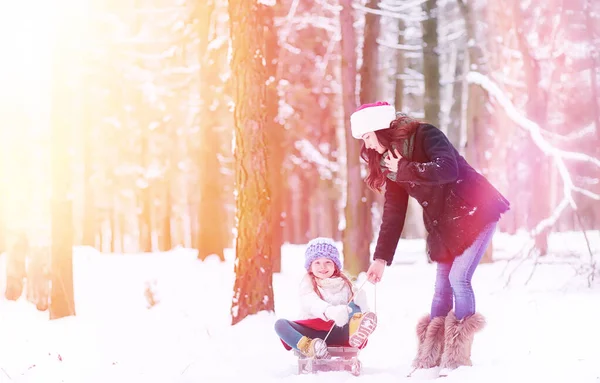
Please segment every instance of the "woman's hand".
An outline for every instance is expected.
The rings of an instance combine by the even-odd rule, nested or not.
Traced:
[[[383,274],[386,263],[385,261],[381,259],[377,259],[372,263],[371,264],[367,272],[367,277],[370,282],[374,284],[380,282]]]
[[[394,172],[394,173],[398,171],[398,163],[399,161],[402,157],[400,153],[399,153],[397,149],[393,149],[396,156],[396,158],[389,154],[388,155],[384,160],[385,165],[388,169],[389,171]]]

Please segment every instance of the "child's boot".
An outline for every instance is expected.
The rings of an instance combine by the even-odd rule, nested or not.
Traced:
[[[412,364],[414,369],[429,369],[440,365],[441,360],[444,348],[444,331],[445,317],[439,316],[431,319],[428,313],[418,321],[416,329],[418,344],[417,354]]]
[[[367,339],[373,332],[377,325],[377,317],[375,313],[371,312],[365,313],[357,313],[353,315],[349,322],[349,343],[351,347],[359,348],[363,346]]]
[[[321,359],[327,359],[331,358],[326,342],[319,338],[311,339],[304,335],[298,342],[297,346],[299,351],[305,356],[310,358]]]
[[[453,311],[448,314],[445,323],[445,341],[444,350],[441,361],[442,372],[440,374],[445,375],[451,370],[455,369],[460,366],[472,366],[471,355],[471,349],[475,333],[484,328],[486,323],[484,317],[478,313],[468,316],[460,320],[457,319]]]

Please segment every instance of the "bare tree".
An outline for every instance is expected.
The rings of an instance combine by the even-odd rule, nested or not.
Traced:
[[[51,198],[51,265],[52,285],[50,305],[50,319],[56,319],[68,316],[75,315],[75,309],[73,279],[73,218],[71,194],[71,176],[70,154],[72,133],[72,116],[71,112],[73,95],[64,84],[69,84],[72,73],[72,64],[68,52],[74,48],[69,44],[68,24],[57,22],[56,45],[52,69],[52,98],[50,119],[51,129],[51,148],[50,153],[52,189]]]
[[[227,44],[223,42],[218,44],[218,27],[219,13],[215,8],[215,0],[205,2],[196,2],[194,15],[197,32],[200,69],[200,110],[198,117],[200,127],[198,132],[199,140],[198,160],[200,189],[197,230],[193,233],[194,237],[194,245],[198,250],[199,259],[204,259],[208,256],[214,254],[224,261],[224,250],[227,246],[228,240],[226,219],[215,220],[215,217],[226,217],[226,208],[223,187],[222,165],[219,160],[220,153],[218,128],[219,124],[219,116],[216,108],[224,101],[219,93],[222,88],[222,81],[219,75],[222,55],[226,54]]]
[[[425,85],[424,101],[425,121],[439,128],[440,128],[440,69],[438,39],[438,11],[437,0],[426,0],[423,4],[423,9],[425,13],[425,18],[422,22],[423,40],[423,73]]]
[[[230,0],[228,5],[232,48],[231,70],[235,100],[234,118],[235,124],[235,136],[236,208],[237,229],[234,295],[231,309],[233,325],[250,315],[264,310],[273,311],[274,307],[272,283],[271,238],[270,228],[271,210],[266,140],[266,85],[268,78],[266,64],[266,46],[265,30],[262,25],[264,14],[258,1],[254,0]]]
[[[356,110],[356,67],[357,63],[356,44],[356,37],[353,25],[354,21],[352,0],[341,0],[342,8],[340,12],[342,64],[341,74],[344,116],[344,129],[346,140],[347,190],[345,213],[346,226],[343,233],[344,267],[349,274],[356,276],[361,272],[367,270],[369,265],[369,246],[372,238],[371,218],[371,214],[366,196],[367,190],[361,176],[360,149],[360,141],[353,138],[349,130],[350,124],[350,115]]]
[[[278,29],[274,24],[275,8],[279,4],[269,7],[262,7],[264,16],[262,20],[265,31],[265,38],[266,48],[265,52],[268,83],[267,81],[266,128],[269,133],[266,138],[268,149],[269,187],[271,194],[271,233],[270,252],[273,265],[273,272],[281,272],[281,248],[283,244],[283,194],[285,190],[282,186],[284,182],[284,168],[282,164],[285,156],[284,151],[285,128],[278,120],[279,108],[278,84],[280,80],[278,76],[278,62],[279,54]]]
[[[486,131],[490,129],[489,122],[489,113],[486,109],[485,106],[488,101],[487,93],[477,85],[472,83],[467,85],[467,99],[466,126],[467,135],[466,140],[465,156],[468,162],[476,168],[480,170],[485,164],[486,160],[479,149],[485,145],[483,137],[486,135]],[[460,11],[464,19],[467,41],[473,42],[467,45],[467,56],[465,57],[466,63],[464,66],[476,69],[482,73],[487,73],[488,69],[485,62],[482,48],[476,32],[476,19],[474,15],[473,2],[466,0],[458,0]],[[491,242],[482,258],[481,263],[488,263],[493,261],[493,246]],[[458,69],[457,63],[457,72],[463,72]]]

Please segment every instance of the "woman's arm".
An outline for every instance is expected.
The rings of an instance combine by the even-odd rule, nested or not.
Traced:
[[[454,148],[442,131],[432,125],[427,124],[421,126],[419,133],[423,135],[423,139],[424,150],[428,157],[432,161],[423,163],[408,161],[402,157],[398,163],[398,169],[395,175],[395,182],[413,182],[417,184],[438,185],[453,182],[458,178],[458,166]]]
[[[388,266],[391,265],[398,243],[400,236],[402,232],[406,214],[408,202],[408,193],[399,185],[390,180],[386,180],[386,185],[385,200],[383,210],[382,222],[380,227],[378,239],[375,252],[373,258],[375,260],[380,259],[385,261]]]

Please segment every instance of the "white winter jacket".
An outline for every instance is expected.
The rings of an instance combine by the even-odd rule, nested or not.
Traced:
[[[322,300],[314,290],[310,275],[306,274],[301,281],[299,290],[300,300],[300,319],[306,319],[319,318],[324,320],[328,320],[324,313],[326,308],[331,305],[347,305],[352,293],[345,282],[341,277],[335,277],[322,280],[317,278],[318,289],[323,297]],[[354,303],[360,307],[362,313],[369,311],[368,303],[366,297],[365,291],[361,290],[353,299]],[[353,292],[357,288],[353,285]]]

